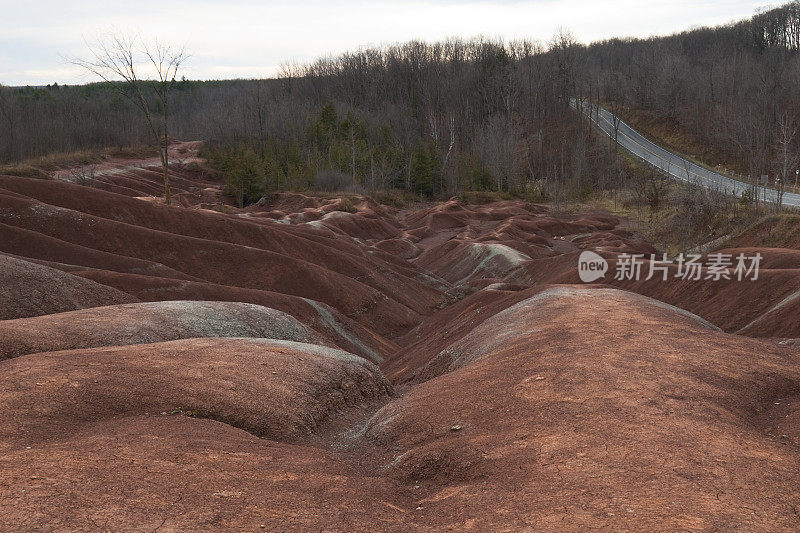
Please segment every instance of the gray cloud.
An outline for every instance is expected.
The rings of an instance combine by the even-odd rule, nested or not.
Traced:
[[[764,2],[741,0],[658,0],[654,1],[616,0],[461,1],[447,0],[395,2],[351,0],[337,3],[312,0],[281,2],[194,0],[123,2],[91,0],[68,2],[45,0],[24,3],[0,0],[0,84],[84,83],[90,79],[62,58],[87,55],[85,39],[92,40],[100,31],[133,31],[187,45],[194,53],[186,77],[205,79],[270,76],[283,61],[308,61],[322,55],[335,54],[361,46],[382,44],[415,38],[433,40],[455,35],[468,37],[480,34],[508,38],[530,38],[545,41],[560,27],[570,28],[580,40],[590,41],[613,36],[646,36],[676,31],[703,24],[716,24],[751,15]]]

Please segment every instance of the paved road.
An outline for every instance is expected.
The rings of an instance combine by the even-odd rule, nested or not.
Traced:
[[[639,158],[655,166],[676,179],[741,197],[743,192],[750,189],[750,185],[707,169],[664,149],[648,140],[642,135],[621,120],[617,119],[617,140],[620,145]],[[584,112],[591,116],[591,121],[608,136],[614,139],[614,115],[605,109],[593,106],[590,113],[586,108]],[[782,205],[800,208],[800,194],[785,192],[783,196]],[[766,188],[766,201],[777,204],[778,195],[776,189]],[[760,187],[759,194],[764,196],[764,189]],[[571,104],[575,109],[575,100]]]

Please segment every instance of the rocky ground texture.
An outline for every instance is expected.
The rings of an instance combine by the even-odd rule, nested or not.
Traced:
[[[220,185],[195,168],[197,143],[182,143],[174,149],[186,159],[175,170],[177,206],[166,206],[156,198],[160,176],[144,162],[106,163],[91,185],[74,183],[67,171],[42,179],[0,176],[0,433],[0,530],[282,531],[535,530],[684,530],[797,531],[800,527],[800,253],[795,241],[764,247],[751,233],[730,240],[724,253],[763,254],[762,270],[756,281],[613,280],[619,253],[657,253],[621,220],[606,213],[555,214],[550,207],[515,200],[468,206],[456,200],[397,209],[363,197],[281,193],[239,211],[225,204]],[[577,256],[589,249],[610,260],[612,273],[592,285],[580,284]]]

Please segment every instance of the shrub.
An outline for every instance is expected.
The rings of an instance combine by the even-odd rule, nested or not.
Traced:
[[[81,166],[70,170],[69,172],[74,183],[85,186],[94,187],[96,184],[96,166]]]
[[[242,144],[224,158],[223,167],[226,178],[225,193],[234,197],[239,207],[243,207],[259,200],[265,192],[265,180],[262,162],[256,153],[248,146]]]
[[[349,213],[356,213],[357,210],[351,198],[345,197],[340,200],[335,208],[335,211],[339,211]]]
[[[0,168],[0,174],[12,176],[32,178],[47,178],[47,173],[40,169],[30,165],[11,165]]]

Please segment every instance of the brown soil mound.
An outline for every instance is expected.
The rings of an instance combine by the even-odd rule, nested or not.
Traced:
[[[394,383],[402,383],[415,377],[430,360],[449,345],[466,336],[485,321],[506,308],[539,292],[542,288],[532,288],[525,290],[504,290],[510,287],[497,283],[498,289],[493,289],[491,285],[462,299],[425,321],[398,341],[402,347],[396,354],[381,365],[382,370]]]
[[[781,266],[793,260],[791,251],[786,258],[776,250],[759,248],[727,249],[723,252],[734,257],[741,253],[748,257],[761,252],[767,268],[760,268],[757,280],[747,279],[739,281],[733,271],[729,272],[730,279],[706,279],[710,272],[704,267],[701,271],[699,280],[684,280],[677,277],[678,267],[675,263],[669,266],[667,280],[662,279],[663,273],[656,272],[653,279],[647,280],[650,266],[649,255],[642,259],[641,275],[639,280],[615,280],[618,253],[601,248],[594,248],[609,261],[609,271],[599,283],[615,286],[654,298],[697,314],[727,332],[757,337],[800,337],[800,322],[792,319],[795,299],[800,292],[800,269],[788,268],[768,268],[769,266]],[[577,271],[578,253],[528,262],[506,276],[505,281],[529,285],[536,283],[581,283]],[[645,253],[632,251],[627,242],[621,253]],[[709,258],[705,257],[698,261],[704,265]]]
[[[794,249],[800,249],[800,216],[793,213],[787,214],[775,215],[767,217],[728,241],[725,245],[733,248],[748,247],[776,247]]]
[[[761,255],[760,268],[777,270],[784,269],[791,269],[795,270],[800,269],[800,250],[781,248],[742,247],[740,248],[728,248],[715,251],[714,253],[730,254],[734,257],[741,253],[748,257],[753,257],[757,253]]]
[[[512,283],[534,284],[556,278],[577,265],[577,253],[586,248],[629,253],[656,253],[655,249],[630,232],[620,228],[620,219],[602,214],[588,214],[566,219],[548,216],[546,209],[521,202],[506,202],[477,206],[465,206],[455,200],[400,217],[406,224],[406,235],[417,240],[415,247],[424,251],[412,259],[414,264],[429,270],[450,283],[460,285],[488,284],[504,279]]]
[[[375,366],[361,358],[340,350],[316,345],[268,339],[191,339],[152,344],[31,354],[0,362],[0,400],[6,414],[0,422],[0,448],[16,449],[70,436],[88,424],[117,417],[167,412],[176,412],[221,421],[264,438],[288,441],[299,441],[310,437],[320,422],[341,408],[381,398],[390,392],[390,386]]]
[[[381,241],[375,244],[378,249],[391,254],[397,257],[408,260],[414,258],[419,255],[420,250],[413,242],[406,238],[399,238],[397,239],[389,239]]]
[[[363,242],[391,239],[400,235],[400,229],[396,221],[391,217],[388,209],[362,196],[330,197],[311,197],[296,193],[279,193],[246,209],[247,213],[252,216],[265,216],[285,224],[307,226],[322,230],[327,235],[345,235]]]
[[[706,279],[708,272],[704,268],[699,281],[676,279],[677,266],[670,267],[668,279],[664,281],[658,273],[652,280],[641,279],[637,281],[619,281],[612,278],[617,261],[611,260],[610,265],[611,276],[607,275],[604,282],[654,298],[687,310],[701,316],[727,332],[738,332],[756,321],[761,322],[758,330],[748,330],[761,336],[800,337],[800,323],[793,321],[783,323],[764,319],[769,313],[790,303],[795,293],[800,290],[800,271],[761,269],[757,280],[738,281],[733,274],[729,280]],[[557,277],[555,281],[566,283],[578,282],[577,272],[573,269],[570,273]],[[644,261],[643,274],[649,267],[649,261]],[[738,254],[741,249],[732,249],[728,253]]]
[[[53,180],[69,183],[81,183],[94,188],[132,197],[143,197],[152,201],[163,195],[163,178],[161,162],[158,156],[139,158],[107,157],[96,163],[77,168],[56,170],[50,173]],[[170,164],[170,184],[173,198],[178,205],[193,206],[207,202],[204,192],[210,188],[219,189],[219,184],[207,176],[207,172],[197,155],[202,143],[197,141],[171,143],[169,148]],[[216,197],[214,203],[221,203]]]
[[[442,352],[425,370],[431,379],[381,409],[368,424],[364,440],[378,447],[373,457],[393,478],[422,486],[420,502],[426,522],[441,528],[579,530],[595,528],[614,530],[792,530],[798,528],[798,460],[800,397],[800,374],[797,351],[714,331],[698,319],[645,298],[620,291],[556,288],[541,293],[506,310]]]
[[[467,205],[457,200],[399,210],[356,195],[272,194],[244,210],[223,204],[222,188],[186,166],[185,182],[176,171],[176,207],[160,202],[156,171],[107,161],[98,187],[79,186],[59,175],[50,180],[0,177],[0,292],[5,313],[0,328],[0,529],[346,530],[798,530],[800,423],[800,320],[800,254],[786,247],[795,234],[784,216],[730,242],[727,253],[763,254],[758,281],[690,281],[670,280],[614,281],[618,253],[658,253],[621,220],[602,212],[566,216],[520,200]],[[577,259],[583,250],[597,251],[611,263],[605,279],[578,287]]]
[[[85,348],[153,343],[173,340],[206,337],[247,337],[276,339],[324,345],[322,338],[292,317],[280,311],[252,304],[227,302],[166,301],[151,303],[140,303],[101,307],[32,318],[0,321],[0,359],[9,358],[31,353]]]
[[[611,253],[618,254],[623,253],[634,254],[643,254],[648,257],[652,254],[657,254],[657,250],[650,244],[642,240],[632,233],[624,230],[615,230],[613,231],[599,231],[586,234],[575,237],[572,242],[582,249],[591,249],[601,253]]]
[[[531,260],[529,256],[506,245],[497,243],[467,242],[456,240],[451,240],[444,244],[428,250],[416,260],[417,264],[438,274],[448,281],[455,284],[465,283],[474,279],[486,277],[501,278],[526,261]]]
[[[385,321],[378,315],[376,331],[369,329],[320,302],[281,293],[206,283],[185,282],[177,280],[102,271],[84,271],[77,274],[110,286],[120,288],[144,301],[194,300],[213,301],[233,301],[257,304],[282,311],[292,316],[333,344],[377,363],[383,359],[383,355],[396,351],[396,345],[382,336],[392,330],[379,327],[383,324],[397,325],[400,317],[388,317]],[[410,327],[416,322],[410,321],[403,327]]]
[[[326,451],[263,440],[219,422],[175,416],[151,415],[107,420],[89,425],[72,436],[34,448],[13,450],[0,456],[0,467],[4,482],[0,526],[3,531],[37,530],[192,531],[361,531],[408,528],[415,510],[406,497],[396,495],[393,483],[377,477],[366,477]]]
[[[372,321],[374,317],[364,311],[375,309],[385,324],[397,330],[403,329],[403,321],[427,312],[440,303],[441,297],[436,290],[369,255],[354,243],[340,246],[342,239],[322,241],[311,232],[308,239],[284,231],[279,224],[266,225],[190,210],[170,208],[93,190],[77,192],[71,189],[86,189],[70,184],[18,178],[1,184],[71,207],[43,204],[39,200],[3,196],[4,209],[0,213],[0,220],[24,234],[12,242],[0,241],[1,250],[19,255],[96,269],[192,280],[262,290],[274,290],[323,302],[354,318]],[[38,244],[34,237],[48,242]],[[390,317],[399,317],[393,325]],[[81,231],[86,226],[93,231]]]
[[[105,305],[139,301],[138,299],[113,288],[45,266],[18,259],[4,254],[0,254],[0,320],[30,317]]]
[[[371,210],[367,208],[355,213],[351,213],[335,210],[325,214],[320,218],[308,224],[314,227],[324,227],[359,240],[366,242],[395,238],[401,233],[398,227],[379,217]]]

